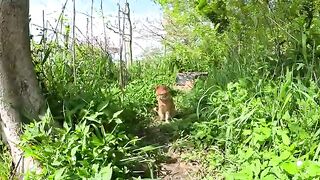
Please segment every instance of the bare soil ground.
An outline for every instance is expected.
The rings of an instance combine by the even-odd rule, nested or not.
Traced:
[[[164,180],[197,180],[196,175],[201,168],[197,163],[192,163],[184,161],[181,157],[181,152],[178,152],[171,148],[172,134],[166,131],[163,131],[164,127],[158,124],[162,123],[158,121],[155,126],[149,128],[146,133],[146,139],[152,144],[156,144],[162,146],[162,150],[164,153],[165,159],[158,162],[158,167],[157,177]],[[164,124],[169,127],[171,124]]]
[[[161,163],[160,166],[161,168],[159,173],[159,177],[164,180],[191,180],[196,179],[195,176],[195,174],[199,171],[200,167],[199,165],[186,162],[182,160],[179,154],[172,152],[168,152],[167,154],[171,157],[173,161],[169,162]]]

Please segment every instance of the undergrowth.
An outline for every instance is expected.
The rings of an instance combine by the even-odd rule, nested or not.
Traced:
[[[315,1],[267,1],[197,1],[157,0],[169,20],[164,28],[167,33],[163,40],[167,48],[165,55],[156,55],[134,63],[126,69],[126,87],[119,87],[119,65],[100,49],[89,45],[77,45],[76,59],[74,63],[68,48],[49,41],[45,49],[39,44],[32,42],[33,60],[38,79],[48,104],[47,114],[40,119],[24,127],[23,141],[22,146],[27,155],[34,156],[43,165],[44,171],[40,178],[49,179],[120,179],[157,178],[161,163],[165,162],[167,152],[169,148],[176,150],[184,161],[196,162],[200,170],[193,173],[195,179],[313,179],[320,178],[319,155],[320,151],[319,138],[319,103],[320,99],[319,78],[319,3]],[[165,84],[174,89],[176,73],[186,71],[208,71],[208,78],[196,80],[194,88],[188,92],[172,91],[179,114],[168,125],[156,121],[156,113],[152,110],[156,106],[155,85]],[[4,146],[0,146],[4,152],[0,157],[0,176],[6,178],[10,170],[10,158]]]
[[[244,79],[234,82],[228,83],[227,88],[212,90],[204,93],[199,103],[197,112],[200,120],[192,125],[190,134],[183,141],[179,141],[180,147],[187,146],[190,152],[185,158],[190,160],[203,162],[207,169],[205,172],[209,173],[206,177],[215,177],[215,173],[220,172],[228,179],[312,179],[320,176],[320,165],[318,161],[320,149],[319,142],[319,127],[318,123],[319,115],[319,89],[315,82],[311,81],[306,87],[299,79],[292,78],[292,72],[288,72],[285,78],[278,81],[263,80],[255,81]],[[196,149],[199,153],[194,153],[191,151]],[[204,154],[200,152],[207,152]]]

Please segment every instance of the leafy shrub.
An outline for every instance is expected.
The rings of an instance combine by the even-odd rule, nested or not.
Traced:
[[[258,83],[251,82],[247,80],[241,80],[235,83],[229,83],[226,90],[220,89],[209,92],[203,96],[207,101],[205,105],[200,106],[198,111],[202,121],[194,123],[189,139],[197,149],[209,149],[211,153],[216,154],[221,157],[220,160],[214,158],[207,161],[211,169],[220,168],[225,172],[227,179],[277,178],[281,179],[300,178],[314,178],[320,176],[317,160],[319,157],[318,133],[319,113],[319,89],[313,81],[307,87],[298,79],[292,79],[292,73],[288,72],[285,78],[278,82],[266,81]],[[213,146],[222,151],[210,150]]]
[[[148,165],[152,163],[152,159],[147,156],[147,153],[154,149],[151,147],[144,147],[138,146],[139,139],[119,130],[119,126],[124,126],[122,121],[118,116],[122,111],[117,112],[111,117],[104,112],[106,105],[98,111],[93,111],[90,109],[85,109],[75,112],[80,119],[74,129],[65,122],[63,128],[56,129],[50,125],[52,120],[50,113],[40,122],[35,122],[26,127],[23,137],[23,148],[27,155],[31,155],[39,159],[45,168],[44,178],[53,179],[74,179],[91,178],[98,175],[103,171],[108,171],[108,177],[119,178],[125,178],[135,176],[134,169],[139,170],[144,166],[146,172],[148,171]],[[135,175],[143,175],[146,173],[142,172]]]

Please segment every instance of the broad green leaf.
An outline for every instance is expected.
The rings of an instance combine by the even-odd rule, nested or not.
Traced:
[[[101,176],[103,180],[111,180],[112,176],[112,173],[113,171],[110,163],[107,167],[103,167],[100,172]]]
[[[282,153],[281,151],[280,158],[282,161],[283,161],[289,158],[292,154],[288,151],[283,151]]]
[[[289,146],[290,144],[290,139],[287,134],[283,133],[282,134],[282,140],[285,145]]]
[[[270,161],[270,166],[278,166],[281,161],[282,163],[282,159],[278,156],[273,156],[271,160]]]
[[[268,175],[270,171],[270,169],[272,168],[268,167],[262,171],[260,175],[260,177],[264,177]]]
[[[96,173],[97,173],[99,168],[99,164],[93,164],[92,167],[93,172]]]
[[[320,165],[316,164],[315,162],[311,161],[308,167],[306,167],[306,170],[308,171],[306,171],[309,175],[313,177],[318,176],[320,176]]]
[[[55,172],[55,174],[54,179],[57,180],[63,179],[64,177],[63,176],[64,170],[65,172],[66,167],[64,167],[59,169]]]
[[[296,164],[292,162],[283,162],[285,163],[281,163],[280,167],[286,171],[288,173],[292,175],[294,175],[298,173],[299,172],[298,168]]]
[[[288,111],[286,111],[282,118],[283,119],[287,121],[289,121],[291,119],[290,115]]]
[[[254,150],[252,148],[248,148],[245,154],[245,159],[249,159],[254,153]]]

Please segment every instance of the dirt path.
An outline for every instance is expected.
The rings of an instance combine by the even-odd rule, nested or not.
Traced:
[[[194,175],[200,170],[200,166],[194,163],[189,163],[185,161],[181,158],[181,153],[174,151],[171,147],[171,142],[173,139],[172,132],[173,130],[168,129],[172,126],[170,124],[166,124],[162,125],[157,123],[158,124],[151,127],[146,131],[146,140],[153,144],[159,145],[163,147],[161,150],[164,152],[165,159],[157,163],[159,168],[157,174],[158,178],[165,180],[197,180]]]
[[[179,154],[172,152],[168,152],[167,155],[172,158],[172,161],[170,162],[165,162],[160,164],[161,169],[160,167],[159,178],[160,178],[164,180],[191,180],[195,179],[195,178],[194,174],[198,172],[200,168],[198,165],[185,162],[186,161],[181,160],[181,158]]]

